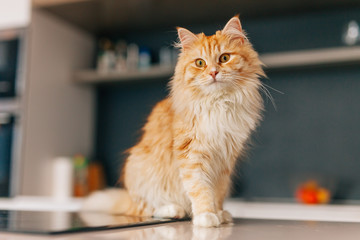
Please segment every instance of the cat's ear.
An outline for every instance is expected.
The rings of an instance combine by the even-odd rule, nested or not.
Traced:
[[[242,27],[238,16],[234,16],[236,17],[231,18],[225,26],[222,31],[223,34],[230,36],[231,39],[239,39],[243,41],[246,37],[242,29]]]
[[[198,37],[190,31],[184,28],[179,27],[177,28],[178,34],[178,36],[180,40],[181,44],[181,46],[184,51],[190,49],[195,41],[198,40]]]

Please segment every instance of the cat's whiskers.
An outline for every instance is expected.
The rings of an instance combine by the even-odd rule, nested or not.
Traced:
[[[262,91],[265,95],[271,102],[275,110],[277,110],[277,107],[274,99],[270,92],[267,88],[267,87],[279,93],[284,94],[284,93],[269,86],[262,82],[260,82],[260,86],[258,83],[253,82],[253,79],[245,77],[240,77],[239,79],[247,81],[248,84],[255,85],[259,87],[260,91]]]

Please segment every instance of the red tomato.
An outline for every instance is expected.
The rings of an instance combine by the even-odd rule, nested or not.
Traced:
[[[314,204],[318,203],[317,194],[317,193],[316,189],[309,189],[299,188],[296,194],[297,200],[303,203],[308,204]]]

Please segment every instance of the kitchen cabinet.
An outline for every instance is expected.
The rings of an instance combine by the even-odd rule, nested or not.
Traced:
[[[39,10],[33,10],[32,19],[28,33],[26,58],[27,68],[25,80],[23,115],[21,119],[22,123],[22,141],[20,170],[17,175],[19,179],[17,194],[25,195],[52,196],[52,159],[61,156],[72,156],[78,152],[88,156],[92,154],[93,140],[94,93],[89,89],[80,88],[71,82],[73,69],[90,67],[95,43],[93,37],[56,18]]]
[[[15,28],[23,28],[29,25],[30,21],[31,4],[31,0],[13,0],[9,1],[4,0],[0,1],[0,31],[3,30]]]
[[[340,0],[298,1],[276,0],[276,2],[264,0],[240,1],[236,0],[218,1],[210,1],[202,0],[198,1],[186,0],[179,1],[175,0],[168,0],[164,1],[152,0],[121,1],[115,0],[33,0],[35,7],[39,7],[91,33],[96,34],[132,31],[155,29],[162,29],[167,27],[182,26],[186,27],[188,26],[222,22],[226,22],[231,17],[236,14],[240,14],[241,18],[258,18],[271,16],[288,15],[296,15],[311,10],[336,9],[340,9],[349,5],[355,8],[360,6],[359,0]]]
[[[47,196],[52,196],[52,160],[59,156],[71,156],[78,153],[88,156],[92,154],[93,141],[94,91],[74,85],[71,80],[74,69],[90,67],[96,40],[92,36],[40,10],[32,10],[30,22],[30,9],[28,1],[13,0],[15,1],[0,1],[0,38],[16,33],[20,40],[18,58],[16,84],[16,92],[13,96],[0,99],[0,113],[6,113],[14,116],[12,144],[10,184],[11,191],[10,196],[26,195]],[[16,8],[16,12],[23,13],[18,18],[16,14],[11,14],[12,7]],[[14,18],[7,18],[7,14],[12,16]],[[1,13],[8,11],[5,15]]]
[[[35,7],[42,7],[55,6],[65,4],[74,3],[84,1],[89,1],[87,0],[32,0],[32,5]]]

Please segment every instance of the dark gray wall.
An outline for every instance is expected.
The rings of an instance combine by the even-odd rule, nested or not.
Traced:
[[[290,70],[281,72],[269,73],[270,85],[285,94],[280,94],[273,92],[277,109],[276,111],[268,100],[264,120],[253,140],[254,144],[253,150],[250,154],[249,159],[244,162],[242,168],[243,193],[249,197],[288,197],[292,195],[297,183],[311,177],[317,178],[333,190],[337,198],[342,199],[347,198],[360,199],[360,163],[359,159],[360,149],[360,80],[360,69],[357,65],[352,67],[324,67],[313,69]]]
[[[128,83],[114,84],[106,86],[99,86],[97,89],[97,102],[98,106],[97,110],[98,121],[97,119],[96,157],[104,163],[108,185],[113,186],[116,184],[119,177],[121,163],[122,163],[125,156],[124,151],[132,146],[139,139],[141,131],[140,130],[146,121],[147,116],[155,104],[166,96],[167,83],[167,79],[159,79],[155,81],[147,81],[140,83]]]
[[[310,176],[318,178],[334,190],[336,199],[360,199],[360,177],[357,173],[360,169],[359,153],[360,115],[360,69],[358,65],[348,66],[324,67],[301,69],[291,69],[279,71],[268,71],[269,79],[263,82],[285,93],[283,95],[271,90],[276,103],[277,111],[268,100],[264,121],[253,138],[253,145],[248,158],[239,164],[238,176],[235,180],[234,194],[247,197],[292,197],[296,184]],[[104,85],[98,87],[98,115],[96,157],[104,162],[107,173],[107,181],[110,186],[115,185],[119,176],[119,166],[124,158],[120,153],[133,145],[139,137],[139,131],[152,107],[158,101],[166,96],[166,78],[151,82]],[[338,46],[342,45],[341,36],[344,26],[349,20],[356,19],[360,22],[360,9],[353,9],[348,11],[312,13],[306,15],[290,16],[267,19],[242,19],[243,25],[258,52],[270,52]],[[176,38],[175,31],[169,30],[157,33],[151,32],[134,33],[124,36],[127,40],[150,47],[155,51],[162,45],[170,45]],[[206,26],[184,26],[195,32],[201,31],[210,34],[225,24],[226,20],[222,24],[217,23]]]

